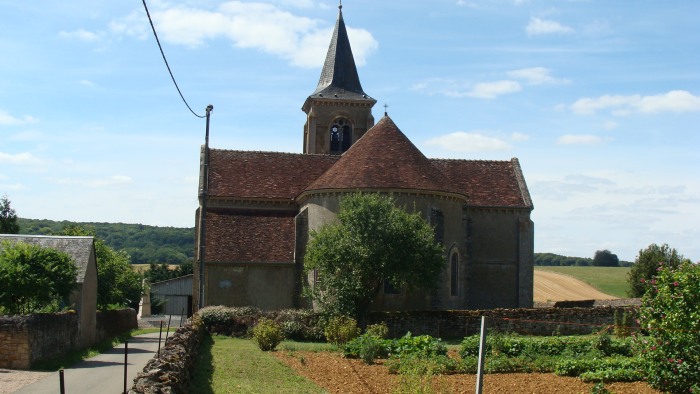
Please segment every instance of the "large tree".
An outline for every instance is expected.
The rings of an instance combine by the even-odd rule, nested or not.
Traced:
[[[18,234],[20,228],[17,222],[17,216],[15,210],[11,208],[9,199],[6,194],[0,199],[0,234]]]
[[[106,245],[104,241],[95,236],[95,250],[98,276],[97,305],[99,309],[108,309],[114,307],[131,307],[137,310],[143,291],[142,276],[131,267],[129,254],[122,250],[117,251]],[[71,224],[63,229],[63,235],[80,236],[94,236],[94,231]]]
[[[0,313],[19,314],[28,314],[42,311],[47,312],[52,312],[60,309],[61,302],[66,300],[76,285],[77,268],[70,257],[65,253],[49,248],[42,248],[38,246],[20,242],[12,244],[5,242],[0,248],[0,309]]]
[[[615,267],[619,267],[619,259],[617,255],[610,252],[611,251],[606,249],[604,250],[599,250],[595,252],[594,257],[592,261],[592,266]]]
[[[631,297],[642,297],[648,287],[646,283],[654,278],[657,273],[660,263],[664,263],[667,267],[676,268],[686,259],[667,244],[660,245],[654,244],[650,244],[647,248],[640,250],[634,264],[630,270],[628,278],[629,287],[628,294]]]
[[[323,226],[319,231],[313,232],[307,247],[304,263],[306,272],[315,272],[319,280],[309,288],[312,297],[326,313],[334,315],[345,315],[362,318],[385,280],[396,288],[419,288],[428,289],[435,285],[445,264],[442,246],[435,241],[433,228],[417,213],[410,213],[397,207],[392,198],[376,194],[362,194],[358,193],[345,197],[341,202],[337,222]]]

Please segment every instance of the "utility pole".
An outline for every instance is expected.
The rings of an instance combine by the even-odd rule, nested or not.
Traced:
[[[208,192],[209,180],[209,135],[210,115],[214,105],[209,104],[206,108],[206,126],[204,152],[204,160],[202,172],[202,187],[200,191],[199,236],[199,298],[198,309],[204,308],[204,291],[205,269],[206,243],[206,216]]]

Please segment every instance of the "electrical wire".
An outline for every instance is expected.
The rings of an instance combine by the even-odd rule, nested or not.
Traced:
[[[199,115],[193,111],[189,104],[188,104],[177,83],[172,72],[165,55],[157,34],[147,6],[145,0],[142,0],[143,4],[145,10],[155,38],[168,71],[175,86],[182,100],[189,110],[193,115],[199,118],[205,118],[205,115]]]

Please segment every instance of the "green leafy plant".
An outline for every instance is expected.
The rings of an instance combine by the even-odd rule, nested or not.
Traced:
[[[672,264],[658,263],[655,277],[647,283],[647,287],[639,314],[640,327],[648,333],[648,337],[638,336],[635,342],[641,354],[642,368],[651,386],[655,388],[673,393],[686,393],[694,387],[700,385],[700,266],[685,261],[676,267]]]
[[[76,277],[78,270],[70,257],[65,253],[49,248],[42,248],[38,246],[20,242],[16,243],[4,242],[0,245],[0,284],[0,309],[9,314],[26,314],[40,312],[58,311],[60,301],[67,300],[69,295],[76,285]]]
[[[447,355],[447,347],[441,341],[439,338],[434,338],[428,335],[414,336],[409,332],[406,335],[391,342],[389,351],[391,356],[400,357],[404,357],[410,355],[416,355],[425,357],[429,357],[435,355]]]
[[[342,345],[359,336],[360,331],[358,327],[355,319],[347,316],[335,316],[330,318],[324,330],[324,334],[328,342],[338,345]]]
[[[371,335],[382,339],[387,338],[388,334],[388,327],[386,323],[383,322],[378,324],[368,325],[365,330],[367,335]]]
[[[258,321],[258,324],[253,327],[252,334],[253,339],[261,350],[266,351],[271,351],[275,349],[284,338],[281,327],[271,319],[263,318]]]

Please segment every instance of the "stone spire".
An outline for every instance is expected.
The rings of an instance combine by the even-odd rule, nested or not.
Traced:
[[[330,43],[325,61],[317,87],[311,97],[341,97],[347,99],[367,99],[369,98],[362,88],[354,59],[342,13],[342,5],[339,5],[339,12],[332,38]]]

